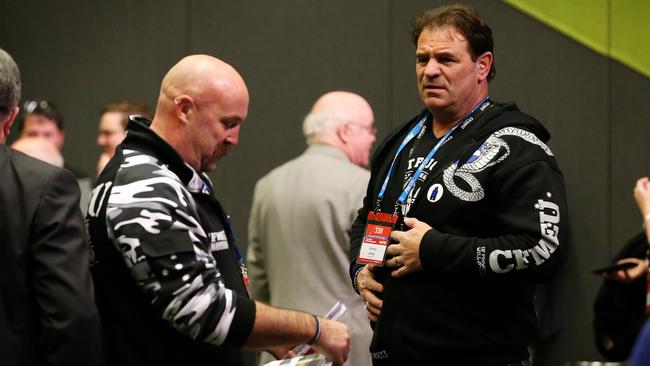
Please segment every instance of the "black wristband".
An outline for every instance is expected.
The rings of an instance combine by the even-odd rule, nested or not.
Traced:
[[[365,268],[365,265],[364,265],[355,270],[353,280],[353,287],[356,293],[360,294],[357,283],[357,279],[360,272],[362,270]]]
[[[321,322],[318,316],[312,314],[316,322],[316,331],[314,336],[313,337],[307,344],[311,346],[312,345],[313,345],[319,341],[321,333]]]

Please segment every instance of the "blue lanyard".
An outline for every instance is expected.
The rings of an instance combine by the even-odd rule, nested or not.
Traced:
[[[453,128],[448,131],[432,149],[408,182],[396,202],[395,209],[396,209],[405,202],[408,196],[414,187],[423,170],[427,166],[438,151],[452,136],[459,126],[463,130],[474,118],[473,114],[479,109],[482,111],[490,104],[489,97],[486,97],[475,106],[462,118],[460,123],[456,124]],[[382,201],[397,158],[406,145],[416,136],[419,134],[426,120],[431,115],[427,111],[418,122],[411,130],[404,139],[397,150],[377,198],[376,208],[379,209],[380,202]]]

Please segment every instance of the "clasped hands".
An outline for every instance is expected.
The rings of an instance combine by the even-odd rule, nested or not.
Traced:
[[[401,277],[410,273],[422,270],[422,266],[419,254],[420,245],[424,234],[432,228],[427,224],[414,218],[405,217],[404,222],[409,229],[405,231],[393,231],[390,238],[396,243],[390,244],[387,248],[387,259],[384,264],[387,268],[396,268],[390,273],[394,277]],[[383,303],[378,294],[384,291],[383,285],[375,279],[374,271],[376,267],[369,264],[364,267],[357,275],[357,288],[368,313],[368,318],[372,321],[377,321],[382,307]]]

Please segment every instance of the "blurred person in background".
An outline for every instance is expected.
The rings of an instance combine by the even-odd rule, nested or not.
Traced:
[[[341,91],[325,93],[318,99],[303,122],[303,131],[308,147],[303,154],[273,170],[258,181],[255,190],[249,225],[249,241],[248,254],[251,294],[256,299],[275,306],[295,308],[323,315],[339,300],[348,306],[348,311],[340,320],[348,325],[351,333],[351,349],[348,364],[354,366],[371,365],[369,347],[372,336],[361,300],[349,285],[347,274],[350,228],[363,199],[369,177],[368,166],[371,148],[375,140],[374,114],[368,102],[357,94]],[[298,286],[293,280],[298,274],[302,280]],[[261,365],[271,360],[263,355]]]
[[[11,146],[13,149],[24,153],[32,157],[43,161],[49,164],[62,168],[64,167],[64,160],[60,152],[50,141],[40,137],[23,137],[13,142]]]
[[[19,132],[20,138],[31,137],[37,137],[47,140],[60,151],[63,147],[65,139],[64,126],[64,120],[62,115],[51,102],[41,99],[33,99],[25,102],[23,108],[24,116]]]
[[[638,180],[634,189],[634,197],[643,218],[643,231],[630,238],[613,259],[612,265],[629,263],[633,267],[617,270],[609,270],[603,273],[604,280],[600,288],[594,303],[594,332],[597,349],[608,361],[622,361],[627,360],[643,325],[647,318],[648,310],[647,281],[649,261],[648,254],[650,239],[649,223],[650,217],[650,198],[648,178],[644,177]]]
[[[646,237],[646,242],[650,244],[650,180],[646,176],[637,181],[634,192],[635,199],[640,210],[643,221],[644,232]],[[645,366],[650,365],[650,324],[647,320],[638,338],[632,353],[630,366]],[[650,291],[646,295],[646,313],[650,308]],[[646,257],[646,263],[644,263],[646,271],[646,278],[650,281],[650,269],[648,269],[648,263]]]
[[[24,102],[24,116],[20,128],[20,138],[31,137],[37,137],[47,140],[58,149],[59,153],[63,156],[63,148],[65,140],[64,122],[64,118],[62,114],[51,101],[40,99],[32,99]],[[64,168],[68,170],[75,176],[81,192],[80,205],[83,214],[85,215],[90,198],[92,183],[92,179],[78,168],[72,166],[64,160]]]
[[[134,114],[143,116],[149,118],[151,117],[151,109],[144,103],[133,100],[117,100],[106,105],[100,113],[99,130],[97,138],[97,145],[101,147],[102,151],[97,164],[97,175],[99,175],[112,156],[114,155],[116,146],[124,139],[129,116]]]

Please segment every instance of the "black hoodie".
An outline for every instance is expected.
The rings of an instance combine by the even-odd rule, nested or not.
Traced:
[[[395,279],[386,271],[378,270],[377,278],[384,284],[383,307],[377,324],[371,350],[377,359],[386,359],[382,364],[401,364],[417,361],[437,361],[436,365],[495,365],[528,359],[527,346],[536,340],[538,329],[533,303],[534,284],[547,280],[557,271],[568,233],[566,201],[563,179],[552,153],[545,144],[551,136],[538,121],[519,111],[515,104],[495,103],[440,148],[413,191],[413,199],[406,215],[427,223],[433,228],[424,235],[420,247],[420,258],[424,270]],[[426,111],[389,136],[378,148],[372,160],[370,181],[364,203],[352,228],[350,272],[353,280],[361,267],[357,262],[368,210],[374,210],[377,196],[398,146]],[[381,211],[392,212],[405,177],[409,177],[429,150],[414,148],[415,155],[408,156],[412,141],[401,153],[389,183],[386,197],[380,204]],[[430,131],[425,136],[433,137]]]

